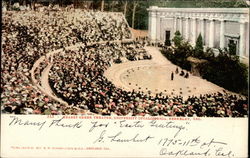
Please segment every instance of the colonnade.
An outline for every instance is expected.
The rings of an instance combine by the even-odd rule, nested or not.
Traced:
[[[219,48],[223,49],[227,46],[228,40],[227,42],[226,36],[230,36],[230,34],[228,35],[226,27],[232,23],[236,23],[238,28],[235,30],[230,30],[230,32],[236,31],[232,34],[236,37],[238,44],[238,50],[237,54],[240,56],[248,56],[249,52],[246,47],[246,44],[249,39],[246,35],[249,31],[247,27],[249,23],[249,14],[247,10],[243,8],[238,9],[234,8],[171,8],[160,8],[153,6],[148,9],[149,13],[149,38],[153,41],[163,41],[164,37],[164,30],[170,30],[173,38],[173,33],[179,30],[182,35],[183,35],[184,39],[195,45],[197,38],[200,33],[203,39],[203,43],[208,47],[213,48]],[[169,26],[164,26],[166,24]],[[164,21],[164,23],[160,22]]]
[[[199,34],[202,36],[203,40],[205,40],[205,31],[209,31],[208,32],[208,47],[213,48],[215,47],[215,22],[218,19],[210,19],[198,18],[178,17],[174,17],[174,21],[180,21],[174,24],[174,29],[175,31],[179,30],[186,40],[190,41],[193,45],[195,44]],[[243,57],[245,49],[245,44],[246,26],[246,22],[242,21],[239,21],[239,26],[240,30],[239,35],[239,55]],[[219,47],[222,49],[226,48],[225,43],[225,26],[226,20],[222,19],[220,19],[217,21],[220,21],[220,26]],[[209,28],[205,30],[205,21],[209,22]],[[183,30],[183,24],[185,21],[185,30]],[[198,33],[197,31],[197,27],[198,25],[200,31]],[[178,27],[177,23],[180,25]]]

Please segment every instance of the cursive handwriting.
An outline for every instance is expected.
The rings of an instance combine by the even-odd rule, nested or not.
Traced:
[[[89,132],[92,132],[95,128],[102,127],[107,128],[109,124],[110,123],[103,123],[105,124],[100,123],[97,121],[93,122],[91,122],[92,125],[90,129],[89,128]]]
[[[204,150],[205,151],[200,151],[196,152],[188,150],[181,150],[173,151],[169,150],[166,148],[162,148],[160,151],[160,155],[165,155],[178,157],[179,156],[210,156],[210,152],[209,154],[210,149]]]
[[[222,148],[224,147],[220,147],[215,149],[210,148],[199,150],[198,151],[194,151],[194,149],[184,149],[176,150],[168,148],[162,148],[160,151],[159,155],[164,155],[178,157],[183,156],[181,157],[185,156],[202,157],[225,157],[230,158],[234,156],[233,152],[230,150],[226,150]]]
[[[45,124],[46,122],[47,121],[43,121],[39,122],[26,120],[24,121],[18,117],[14,116],[10,116],[11,119],[12,117],[11,123],[10,121],[9,126],[19,125],[20,126],[35,126],[39,127],[39,130],[41,130]]]
[[[66,124],[68,123],[63,123],[64,118],[62,116],[62,118],[54,120],[53,119],[49,126],[50,127],[56,127],[71,128],[81,128],[82,126],[81,121],[74,123],[70,123]]]
[[[81,129],[82,134],[88,135],[84,141],[88,146],[95,145],[103,145],[112,144],[113,146],[121,144],[125,145],[130,144],[153,146],[152,151],[159,156],[168,157],[219,157],[230,158],[238,156],[228,142],[226,138],[212,135],[205,135],[201,132],[191,133],[192,129],[194,125],[189,122],[183,121],[182,122],[167,120],[147,120],[149,121],[116,119],[112,120],[92,120],[86,121],[83,128],[83,123],[82,119],[67,119],[63,117],[56,116],[52,118],[44,120],[39,120],[25,119],[20,116],[10,116],[10,120],[8,124],[11,128],[20,126],[37,128],[39,130],[48,128],[73,129]]]
[[[180,156],[204,156],[204,157],[212,155],[212,157],[230,157],[234,156],[233,152],[224,148],[227,146],[227,143],[220,141],[215,140],[215,138],[209,139],[208,141],[201,138],[201,136],[196,136],[198,137],[190,138],[186,138],[179,139],[171,138],[161,138],[157,145],[159,145],[165,147],[160,150],[160,155],[165,155],[177,157]]]
[[[176,125],[175,122],[171,121],[168,121],[163,123],[159,123],[155,120],[151,120],[153,121],[150,121],[150,126],[153,127],[160,128],[164,128],[177,129],[176,133],[175,133],[174,137],[177,137],[178,135],[181,131],[187,129],[182,125]]]
[[[120,121],[119,120],[120,127],[133,128],[143,128],[144,126],[142,123],[142,121],[135,121],[131,123],[128,123],[128,121],[124,120]]]
[[[205,147],[210,147],[212,145],[217,144],[226,145],[228,144],[223,142],[217,141],[215,141],[214,138],[212,139],[208,142],[206,142],[202,143],[200,147],[201,149]]]
[[[199,135],[198,137],[189,139],[182,140],[184,139],[167,138],[161,138],[158,144],[159,145],[166,146],[168,147],[172,145],[188,146],[196,146],[201,142],[200,137]]]
[[[103,144],[104,140],[104,136],[106,132],[106,130],[103,130],[100,135],[93,143],[102,142]]]
[[[149,135],[145,136],[141,136],[141,134],[137,133],[132,136],[128,136],[127,134],[122,134],[124,133],[120,131],[113,135],[110,135],[106,136],[107,131],[105,130],[103,130],[96,140],[95,139],[94,143],[101,142],[102,142],[103,144],[104,140],[108,139],[109,142],[113,142],[126,143],[130,142],[145,143],[149,141],[149,140],[155,138]]]
[[[131,137],[133,138],[126,138],[128,137],[127,135],[123,135],[123,138],[121,135],[123,134],[121,131],[116,134],[112,136],[108,136],[109,139],[110,137],[110,142],[141,142],[145,143],[150,139],[155,138],[151,136],[150,135],[145,137],[140,136],[140,134],[136,133],[138,134],[134,134],[136,135]]]
[[[225,157],[229,157],[229,158],[234,156],[233,152],[231,150],[227,151],[224,151],[223,147],[221,147],[215,150],[215,156]]]

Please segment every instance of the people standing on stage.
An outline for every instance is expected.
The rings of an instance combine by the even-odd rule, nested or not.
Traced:
[[[183,70],[181,70],[180,76],[184,76],[184,74],[185,74]]]
[[[178,68],[177,66],[175,73],[178,74],[179,72]]]
[[[171,80],[175,79],[174,78],[174,73],[172,71],[171,76]]]

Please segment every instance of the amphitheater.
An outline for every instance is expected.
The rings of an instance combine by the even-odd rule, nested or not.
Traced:
[[[148,61],[140,61],[128,62],[120,64],[115,65],[111,67],[105,72],[105,76],[112,81],[115,85],[124,89],[130,91],[134,89],[137,91],[143,91],[147,93],[149,92],[153,94],[159,93],[163,93],[165,95],[179,95],[185,98],[189,96],[195,95],[199,96],[200,94],[215,93],[219,91],[223,91],[224,89],[218,86],[199,77],[191,75],[188,79],[183,77],[178,74],[174,76],[174,80],[171,80],[171,73],[175,71],[177,67],[180,71],[182,69],[173,64],[164,57],[161,53],[158,48],[154,47],[144,47],[152,56],[152,60]]]
[[[22,17],[14,13],[4,13],[3,18],[4,27],[2,31],[4,36],[3,43],[3,88],[2,103],[1,110],[5,113],[38,114],[75,114],[142,115],[187,116],[201,115],[200,113],[205,113],[204,108],[208,110],[210,105],[217,106],[212,108],[218,116],[223,116],[227,110],[225,107],[215,105],[211,102],[198,113],[194,107],[199,104],[198,110],[204,104],[201,100],[196,103],[200,95],[208,95],[208,100],[214,100],[213,95],[218,92],[228,97],[233,96],[232,93],[218,86],[199,77],[190,74],[189,78],[185,78],[175,73],[173,82],[170,78],[172,73],[178,68],[165,58],[160,52],[160,48],[149,45],[142,46],[134,41],[132,32],[130,32],[129,26],[123,15],[119,13],[107,13],[101,16],[102,13],[97,12],[85,13],[87,12],[76,10],[78,11],[63,12],[55,13],[51,15],[40,15],[41,13],[28,12]],[[11,53],[11,47],[18,48],[15,44],[18,45],[16,41],[19,37],[26,42],[27,49],[25,49],[19,54]],[[50,38],[46,38],[49,42],[41,43],[48,34],[59,35],[58,39]],[[46,28],[34,29],[36,24],[41,22],[45,23]],[[244,116],[234,112],[226,112],[229,116]],[[29,41],[28,37],[38,41],[39,45]],[[240,95],[238,99],[234,98],[234,105],[239,100],[244,100]],[[63,78],[70,78],[64,83],[57,78]],[[24,33],[17,29],[21,27],[28,30]],[[100,59],[102,66],[98,65],[96,57]],[[81,71],[81,67],[86,67],[86,72]],[[82,61],[78,63],[73,61],[85,60],[86,57],[87,62]],[[121,59],[121,64],[114,61],[118,59]],[[70,28],[64,28],[60,26],[62,24]],[[25,62],[16,59],[21,54],[20,59]],[[54,20],[44,20],[49,17]],[[86,27],[82,26],[78,29],[79,25],[86,25]],[[79,67],[75,68],[76,65],[83,65]],[[190,96],[194,99],[187,100]],[[39,49],[44,47],[43,52]],[[78,37],[73,32],[77,32]],[[10,41],[14,43],[12,47]],[[120,48],[125,50],[120,52]],[[79,81],[79,76],[83,76]],[[107,53],[105,56],[104,48]],[[37,35],[33,36],[37,31]],[[15,62],[19,62],[16,66]],[[115,35],[112,34],[117,31]],[[57,46],[59,44],[64,46]]]

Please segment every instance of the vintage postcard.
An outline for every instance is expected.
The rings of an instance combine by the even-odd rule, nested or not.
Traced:
[[[1,78],[1,157],[128,157],[223,158],[248,158],[248,122],[249,112],[248,103],[249,39],[249,0],[212,0],[206,1],[194,0],[62,0],[2,0]]]

